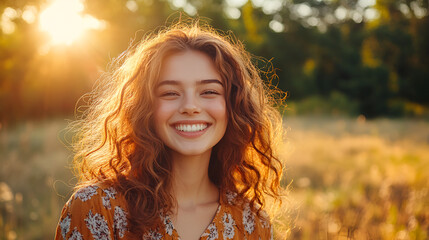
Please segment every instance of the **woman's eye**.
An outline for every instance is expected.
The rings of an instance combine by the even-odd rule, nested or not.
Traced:
[[[206,90],[204,91],[203,91],[202,95],[219,95],[219,93],[217,91],[213,90]]]
[[[173,97],[178,96],[180,95],[176,92],[165,92],[161,94],[161,97]]]

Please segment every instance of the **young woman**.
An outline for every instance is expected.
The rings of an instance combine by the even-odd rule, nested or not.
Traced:
[[[275,144],[281,141],[281,117],[271,104],[271,98],[248,54],[240,44],[229,41],[209,28],[196,25],[182,26],[170,28],[149,37],[121,58],[121,62],[113,73],[109,75],[92,96],[90,106],[82,120],[77,122],[75,127],[79,130],[75,143],[75,164],[80,181],[76,191],[64,207],[56,232],[56,239],[180,239],[184,240],[207,239],[272,239],[272,227],[264,208],[267,195],[278,199],[282,166],[275,153]]]

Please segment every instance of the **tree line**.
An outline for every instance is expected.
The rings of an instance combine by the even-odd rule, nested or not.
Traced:
[[[36,17],[50,1],[41,0],[19,1],[8,0],[0,2],[0,9],[2,13],[0,37],[0,120],[4,123],[26,118],[41,118],[69,114],[76,110],[76,102],[85,93],[91,90],[98,77],[108,70],[109,62],[127,48],[132,40],[138,41],[148,33],[177,20],[181,14],[197,17],[226,33],[232,32],[255,57],[255,63],[260,66],[265,77],[287,93],[288,97],[286,101],[297,102],[314,97],[331,99],[334,104],[344,102],[345,108],[353,106],[356,113],[369,117],[388,116],[421,116],[427,113],[429,102],[429,44],[429,33],[428,0],[388,0],[366,1],[336,0],[332,1],[304,0],[237,1],[207,0],[170,1],[164,0],[86,0],[84,12],[106,23],[106,29],[89,31],[78,41],[68,46],[48,45],[49,37],[39,30],[37,17],[29,22],[24,13],[31,7]],[[13,25],[13,31],[6,29]]]

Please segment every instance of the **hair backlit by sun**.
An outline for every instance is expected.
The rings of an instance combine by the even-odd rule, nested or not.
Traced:
[[[84,7],[82,0],[53,0],[41,13],[39,17],[39,25],[41,30],[47,32],[50,36],[53,44],[61,44],[70,45],[82,36],[88,29],[103,29],[105,24],[101,21],[88,14],[82,14]]]

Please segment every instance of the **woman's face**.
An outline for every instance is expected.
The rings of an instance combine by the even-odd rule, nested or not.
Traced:
[[[170,55],[164,59],[159,81],[155,88],[155,100],[154,123],[156,132],[163,142],[167,146],[175,153],[184,156],[195,156],[210,153],[212,147],[216,145],[224,135],[227,125],[227,119],[224,84],[211,59],[206,54],[196,51],[189,50],[177,53]]]

